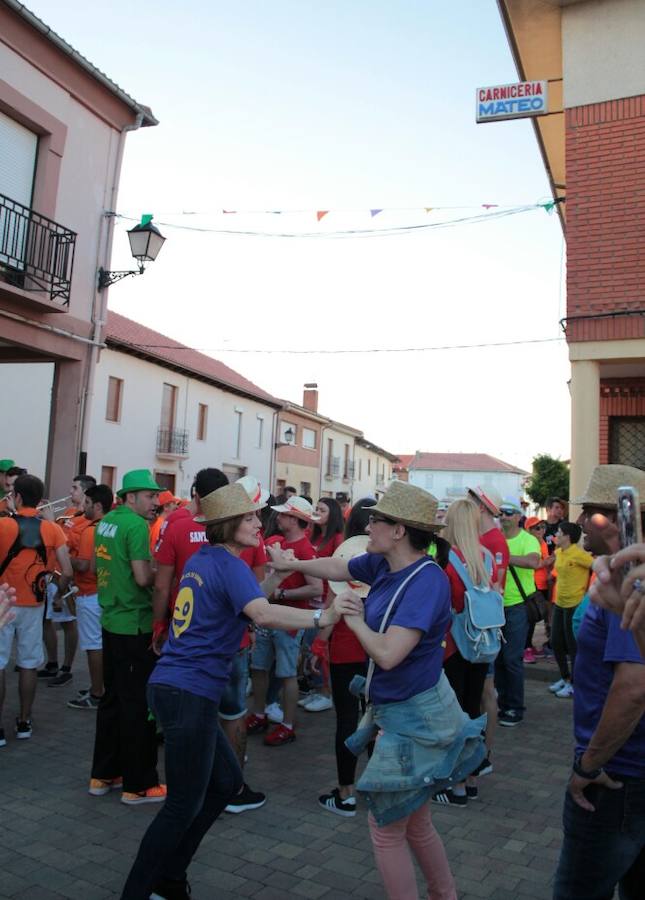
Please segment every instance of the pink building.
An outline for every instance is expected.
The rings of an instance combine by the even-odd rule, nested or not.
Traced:
[[[51,497],[66,494],[72,474],[83,469],[87,444],[87,415],[98,351],[102,341],[108,291],[98,292],[98,268],[109,269],[113,219],[105,214],[115,208],[126,132],[158,124],[148,107],[139,104],[16,0],[0,0],[0,171],[0,362],[53,363],[55,367],[49,423],[41,418],[35,425],[49,434],[46,472],[33,473],[44,475]],[[23,417],[30,416],[30,397],[20,377],[13,374],[2,386],[14,396],[24,395]],[[11,428],[3,428],[0,456],[13,458],[20,465],[21,446],[12,446]]]

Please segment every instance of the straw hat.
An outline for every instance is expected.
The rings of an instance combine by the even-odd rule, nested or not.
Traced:
[[[612,464],[596,466],[592,472],[586,489],[582,497],[569,501],[578,505],[588,505],[613,508],[617,507],[617,491],[620,486],[632,486],[639,492],[641,506],[645,506],[645,472],[637,468],[629,466]]]
[[[433,531],[444,527],[444,523],[437,521],[437,515],[439,502],[431,493],[419,487],[395,480],[374,507],[363,507],[370,509],[371,513],[379,513],[384,517],[421,530]]]
[[[357,535],[346,540],[337,548],[333,555],[333,558],[339,558],[348,561],[365,553],[370,536],[366,535]],[[351,589],[363,599],[366,597],[370,590],[370,586],[359,582],[340,582],[330,581],[329,586],[332,591],[337,594],[346,589]]]
[[[471,494],[484,505],[487,510],[495,517],[499,517],[500,513],[500,507],[502,503],[502,497],[494,488],[490,487],[485,489],[480,486],[467,487],[467,493]]]
[[[302,497],[294,495],[288,498],[284,504],[270,507],[271,509],[279,513],[283,513],[297,517],[309,522],[319,522],[320,516],[315,514],[313,505]]]
[[[270,495],[269,491],[261,488],[260,480],[251,475],[246,475],[238,479],[234,482],[242,485],[253,502],[259,503],[261,508],[266,507]]]
[[[253,502],[242,485],[234,483],[219,488],[199,500],[202,514],[195,517],[195,521],[210,524],[224,521],[241,516],[259,509],[262,504]]]

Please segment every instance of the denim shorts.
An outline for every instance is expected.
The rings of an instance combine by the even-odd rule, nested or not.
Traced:
[[[235,720],[247,714],[246,693],[248,677],[248,647],[237,652],[233,659],[232,668],[228,683],[221,698],[219,708],[219,717],[225,720]]]
[[[256,629],[256,642],[252,657],[251,668],[263,671],[270,671],[275,661],[275,673],[278,678],[296,677],[300,646],[303,634],[303,630],[292,633],[276,629]]]

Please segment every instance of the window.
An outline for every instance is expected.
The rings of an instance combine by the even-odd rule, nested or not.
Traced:
[[[286,487],[286,479],[276,479],[276,497],[283,495]]]
[[[172,473],[155,471],[154,476],[155,480],[161,489],[170,491],[174,495],[175,493],[176,477],[175,473]]]
[[[177,387],[164,382],[162,390],[162,402],[160,426],[162,430],[170,432],[174,429],[175,425],[177,398]]]
[[[362,463],[363,461],[361,457],[359,460],[358,477],[358,481],[362,480]]]
[[[642,469],[645,464],[645,417],[622,417],[610,416],[609,421],[609,463],[627,465]]]
[[[197,440],[205,441],[207,433],[208,405],[199,402],[198,407],[197,434]]]
[[[107,405],[106,410],[106,420],[113,422],[120,422],[121,416],[121,410],[123,387],[123,380],[115,377],[110,376],[108,380]]]
[[[240,458],[241,454],[242,430],[242,416],[243,414],[241,410],[235,409],[235,445],[234,454],[235,458]]]
[[[433,486],[433,482],[434,478],[433,473],[426,472],[425,477],[425,490],[431,490]]]
[[[345,443],[344,448],[344,456],[343,477],[347,480],[350,476],[350,445]]]
[[[38,136],[0,111],[0,193],[28,209],[32,204],[32,196],[38,145]],[[3,247],[8,254],[0,254],[0,263],[9,264],[12,268],[22,270],[30,238],[28,221],[21,216],[13,215],[5,208],[0,210],[0,231]]]
[[[257,415],[257,424],[258,430],[257,435],[257,448],[262,449],[263,445],[264,423],[264,417],[260,415]]]
[[[114,489],[116,477],[116,466],[102,466],[101,471],[101,483],[106,485],[113,489]]]
[[[300,496],[311,497],[311,483],[305,482],[300,482]]]
[[[368,458],[367,463],[367,474],[369,478],[371,475],[371,458]]]
[[[328,437],[327,442],[327,468],[326,475],[331,476],[332,475],[333,463],[333,439]]]
[[[303,448],[310,449],[316,449],[316,433],[314,429],[302,428],[302,444]]]

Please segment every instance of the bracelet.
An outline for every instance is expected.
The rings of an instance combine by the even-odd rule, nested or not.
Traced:
[[[583,779],[592,781],[599,777],[604,771],[602,767],[599,767],[593,770],[588,771],[584,770],[581,764],[583,753],[579,753],[574,756],[573,769],[574,773]]]
[[[317,629],[321,628],[320,620],[321,620],[324,609],[320,608],[314,611],[313,618],[313,627]]]

